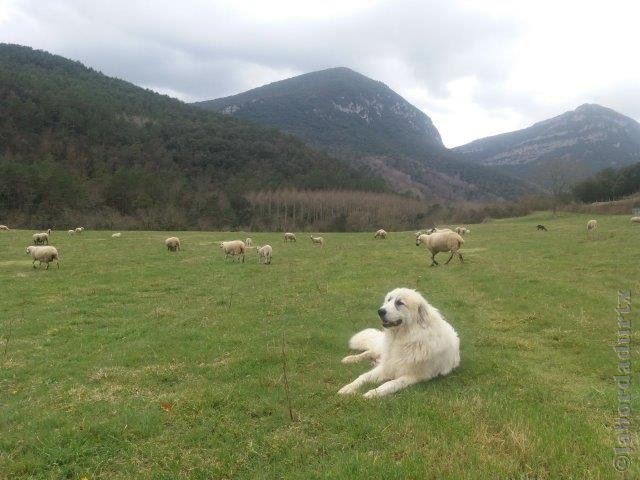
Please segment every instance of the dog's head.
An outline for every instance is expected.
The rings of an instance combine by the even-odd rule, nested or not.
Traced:
[[[382,305],[378,310],[378,312],[384,328],[407,328],[415,325],[426,327],[429,317],[427,302],[420,293],[414,290],[406,288],[397,288],[387,294]]]

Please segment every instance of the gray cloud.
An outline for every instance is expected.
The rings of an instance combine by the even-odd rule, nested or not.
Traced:
[[[522,122],[541,119],[540,115],[558,114],[558,105],[540,103],[525,92],[512,92],[505,88],[514,56],[522,53],[513,50],[520,33],[520,24],[512,19],[470,10],[453,1],[396,0],[380,2],[371,7],[336,16],[273,18],[264,20],[233,8],[232,3],[195,0],[191,2],[141,1],[86,2],[81,0],[59,0],[55,2],[21,0],[9,4],[9,13],[0,25],[5,40],[40,48],[78,60],[105,73],[191,101],[221,97],[300,73],[336,66],[346,66],[389,84],[403,94],[417,88],[423,89],[434,104],[448,99],[450,81],[473,76],[476,85],[470,100],[486,110],[507,109],[518,111]],[[627,95],[637,94],[637,89],[630,85],[621,87],[609,94],[594,92],[607,106],[626,105],[625,113],[640,118],[640,105],[627,102]],[[473,136],[473,132],[458,133],[457,137]]]

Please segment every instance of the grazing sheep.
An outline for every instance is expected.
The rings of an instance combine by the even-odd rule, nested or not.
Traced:
[[[68,229],[68,234],[70,235],[74,235],[76,233],[74,229],[70,229],[69,231]]]
[[[591,220],[589,220],[587,224],[587,229],[588,231],[596,229],[598,225],[597,220],[593,219]]]
[[[640,223],[640,217],[636,216],[637,217],[633,217],[629,220],[633,223]],[[1,228],[3,226],[0,226],[0,230]]]
[[[462,236],[466,235],[466,234],[470,233],[470,230],[465,227],[457,227],[453,230],[457,233]]]
[[[324,242],[323,237],[313,237],[312,235],[310,236],[313,245],[317,245],[321,247],[323,247]]]
[[[32,255],[33,263],[32,261],[33,268],[36,268],[35,262],[38,261],[40,266],[42,263],[46,263],[46,269],[50,268],[49,267],[49,263],[55,260],[59,269],[59,259],[58,252],[56,248],[52,246],[30,246],[26,247],[26,254]]]
[[[180,250],[180,241],[178,237],[170,237],[165,240],[165,244],[168,250],[172,252],[177,252],[175,251]]]
[[[112,234],[111,238],[120,238],[122,234],[121,232],[119,232]]]
[[[459,257],[460,261],[463,262],[463,258],[459,250],[464,242],[464,239],[457,233],[450,231],[438,231],[431,234],[424,234],[418,237],[416,241],[416,246],[423,244],[432,253],[432,262],[431,266],[438,265],[438,263],[435,259],[435,254],[442,252],[451,252],[451,255],[445,263],[447,265],[456,253]]]
[[[11,229],[5,225],[0,225],[0,231],[8,231]]]
[[[387,233],[384,229],[380,229],[375,233],[374,238],[382,239],[386,239],[387,235]]]
[[[269,245],[265,245],[263,246],[257,246],[258,262],[259,263],[269,264],[271,263],[272,253],[272,247]]]
[[[546,227],[544,225],[540,224],[539,224],[536,226],[537,230],[542,231],[548,231]]]
[[[46,233],[50,236],[52,234],[52,230],[53,229],[49,228]]]
[[[284,243],[291,242],[295,242],[297,241],[295,233],[287,232],[284,235]]]
[[[84,227],[77,227],[75,230],[76,233],[82,233],[84,231]]]
[[[229,255],[235,257],[236,255],[242,257],[242,261],[244,264],[246,250],[246,246],[244,242],[240,240],[233,240],[235,241],[220,242],[219,245],[223,251],[225,255],[225,261]]]
[[[45,233],[37,233],[32,235],[32,237],[34,245],[48,245],[49,241],[49,237],[48,233],[44,232]]]
[[[253,245],[252,238],[248,237],[247,237],[245,241],[245,245],[248,247],[252,247]]]

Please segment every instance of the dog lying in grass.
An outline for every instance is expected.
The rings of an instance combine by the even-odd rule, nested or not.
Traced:
[[[439,375],[446,375],[459,365],[460,360],[458,335],[450,324],[446,322],[438,310],[429,304],[417,291],[405,288],[398,288],[388,293],[383,304],[378,311],[384,330],[369,328],[355,334],[349,341],[349,348],[363,352],[343,358],[342,363],[353,363],[365,360],[372,360],[375,364],[373,369],[363,374],[339,390],[338,394],[352,394],[365,384],[383,382],[379,387],[370,390],[364,394],[365,398],[379,397],[394,393],[416,383],[426,381]]]

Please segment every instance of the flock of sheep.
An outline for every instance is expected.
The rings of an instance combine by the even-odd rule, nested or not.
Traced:
[[[435,258],[438,253],[450,252],[451,254],[445,264],[449,263],[456,254],[462,263],[463,257],[460,251],[464,242],[464,236],[470,233],[469,229],[460,226],[453,229],[445,228],[441,229],[437,228],[415,232],[415,246],[424,246],[431,254],[431,266],[439,265]],[[48,270],[49,264],[55,261],[59,269],[59,255],[57,249],[48,243],[53,230],[49,229],[45,232],[32,234],[33,245],[27,247],[25,252],[32,257],[34,269],[38,260],[38,266],[45,264]],[[225,259],[230,257],[237,258],[243,262],[248,248],[254,248],[252,239],[247,237],[245,241],[237,240],[220,242],[219,246],[223,253]],[[267,265],[271,264],[273,249],[271,245],[256,246],[258,263]],[[174,252],[180,250],[180,241],[178,237],[170,237],[165,240],[165,245],[169,252]],[[283,238],[284,243],[297,242],[296,234],[291,232],[285,232]],[[310,235],[312,245],[323,247],[325,242],[323,237]],[[592,219],[587,222],[587,233],[595,231],[598,226],[597,220]],[[378,229],[373,238],[382,240],[386,239],[388,234],[384,229]],[[69,235],[81,234],[85,227],[78,227],[67,231]],[[640,217],[635,216],[630,219],[632,223],[640,223]],[[0,231],[10,231],[9,227],[0,224]],[[538,224],[537,230],[547,231],[546,226]],[[118,238],[123,234],[119,232],[112,234],[112,238]]]

